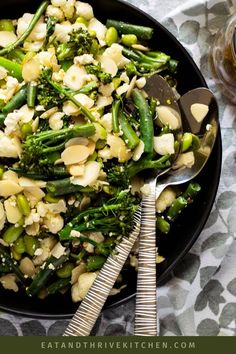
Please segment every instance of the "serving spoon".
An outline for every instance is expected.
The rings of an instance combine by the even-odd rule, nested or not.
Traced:
[[[153,206],[153,199],[158,197],[167,186],[183,184],[195,178],[201,171],[205,165],[213,149],[218,130],[218,106],[215,97],[209,89],[205,88],[198,88],[188,92],[181,97],[178,103],[181,111],[183,127],[183,131],[193,133],[199,137],[200,141],[200,148],[193,152],[194,156],[194,164],[189,168],[184,168],[178,165],[178,159],[173,165],[171,169],[165,173],[165,175],[160,181],[157,186],[153,186],[156,180],[151,181],[151,195],[146,198],[145,203],[147,206],[147,215],[146,219],[142,219],[145,227],[145,233],[143,236],[141,227],[140,241],[141,249],[139,249],[139,268],[142,267],[139,271],[138,276],[142,271],[142,277],[138,278],[136,301],[135,335],[157,335],[156,306],[156,300],[154,297],[156,293],[156,288],[154,291],[154,278],[156,263],[153,257],[154,247],[156,247],[156,237],[154,233],[155,209]],[[147,263],[147,252],[152,255]],[[152,223],[149,221],[152,217]]]

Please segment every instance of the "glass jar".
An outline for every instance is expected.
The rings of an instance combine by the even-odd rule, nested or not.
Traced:
[[[223,94],[229,98],[232,103],[236,104],[236,14],[234,14],[226,23],[224,27],[218,31],[216,35],[215,40],[211,48],[210,55],[210,64],[213,76],[213,77],[220,88]]]

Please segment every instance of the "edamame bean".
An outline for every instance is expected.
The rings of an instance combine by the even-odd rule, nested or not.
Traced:
[[[192,134],[190,133],[185,133],[183,134],[182,143],[182,152],[185,152],[186,151],[191,147],[192,143]]]
[[[17,252],[16,252],[14,248],[12,248],[11,251],[12,256],[15,260],[19,261],[21,259],[22,255]]]
[[[25,216],[29,216],[30,212],[30,206],[28,201],[26,197],[22,194],[18,194],[16,198],[17,202],[17,205],[21,213]]]
[[[116,43],[118,40],[118,33],[116,29],[117,28],[111,27],[107,30],[105,40],[107,45],[110,46],[114,43]]]
[[[25,251],[25,246],[23,237],[22,236],[18,238],[15,242],[13,248],[13,250],[19,254],[23,254]]]
[[[90,30],[88,31],[91,37],[96,38],[96,31],[94,30]]]
[[[0,22],[0,31],[5,31],[14,32],[14,26],[12,20],[8,19],[1,19]]]
[[[96,143],[96,149],[99,149],[97,150],[103,149],[106,145],[106,140],[103,140],[99,139]]]
[[[26,123],[24,123],[21,127],[20,129],[23,137],[25,138],[27,136],[31,134],[32,134],[32,123],[30,122]]]
[[[4,172],[4,167],[2,166],[0,166],[0,179],[2,179]]]
[[[80,16],[76,19],[76,23],[83,24],[87,27],[88,26],[88,22],[84,17]]]
[[[24,241],[26,253],[27,253],[31,256],[33,256],[35,252],[35,251],[39,246],[39,242],[37,238],[29,235],[25,235],[24,237]]]
[[[10,225],[3,234],[2,238],[6,243],[10,244],[14,242],[19,238],[23,231],[23,227],[21,226],[17,226],[17,227],[14,225]]]
[[[58,269],[56,273],[59,278],[67,278],[71,276],[71,273],[74,267],[74,264],[69,262],[65,262],[67,263],[64,263],[62,267]]]
[[[135,44],[137,44],[137,36],[133,34],[124,34],[126,35],[122,35],[121,40],[122,43],[127,46],[131,46]]]

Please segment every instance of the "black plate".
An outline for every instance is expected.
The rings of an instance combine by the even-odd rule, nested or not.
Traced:
[[[222,152],[220,132],[219,131],[213,153],[207,164],[198,179],[202,187],[202,192],[198,198],[179,218],[171,233],[161,241],[160,246],[161,254],[166,257],[166,261],[160,264],[157,269],[158,279],[158,284],[162,283],[183,257],[197,239],[207,220],[213,204],[218,187],[221,168],[221,154]],[[179,61],[178,78],[178,91],[182,94],[191,89],[201,86],[206,86],[205,80],[192,59],[175,37],[168,32],[165,28],[152,18],[131,5],[115,0],[89,0],[95,11],[95,16],[100,20],[105,22],[106,18],[112,18],[153,27],[155,30],[155,34],[151,44],[153,48],[164,51]],[[42,301],[28,298],[22,294],[16,294],[9,291],[4,291],[1,287],[0,294],[0,308],[7,311],[37,317],[62,318],[72,317],[78,305],[72,303],[69,295],[65,296],[59,295],[51,297]],[[40,1],[22,0],[8,0],[0,3],[1,18],[7,17],[16,18],[20,17],[24,12],[34,12],[37,6]],[[132,269],[124,272],[124,279],[128,286],[119,295],[109,298],[105,306],[110,307],[121,303],[135,295],[136,287],[136,274]]]

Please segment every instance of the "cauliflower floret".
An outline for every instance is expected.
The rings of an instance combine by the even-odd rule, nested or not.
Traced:
[[[78,64],[82,65],[93,64],[95,61],[92,54],[82,54],[84,55],[74,57],[74,64]]]
[[[26,40],[23,45],[24,48],[26,52],[38,52],[40,50],[44,43],[44,40],[38,41],[30,42]]]
[[[4,67],[0,66],[0,80],[4,80],[7,76],[8,72]]]
[[[51,48],[50,48],[46,51],[42,51],[39,53],[38,53],[36,57],[39,61],[41,65],[51,68],[55,71],[59,70],[60,66],[58,65],[57,58],[55,54],[55,50]]]
[[[33,236],[39,235],[38,234],[40,229],[40,225],[39,222],[34,222],[33,224],[26,226],[26,228],[25,229],[27,234]]]
[[[88,235],[89,239],[96,241],[98,243],[100,243],[104,241],[104,237],[101,232],[90,232]],[[94,247],[91,243],[87,242],[84,242],[83,245],[84,249],[89,253],[93,253],[94,251]]]
[[[107,29],[106,26],[99,21],[95,18],[93,17],[90,21],[88,26],[88,30],[94,31],[96,32],[96,36],[98,40],[100,45],[103,46],[106,44],[105,39]]]
[[[97,276],[97,273],[94,273],[90,272],[88,273],[84,273],[79,276],[77,283],[74,284],[71,289],[72,298],[73,302],[77,302],[83,300],[88,292],[93,283]]]
[[[0,89],[0,99],[5,100],[3,101],[8,102],[17,91],[19,90],[20,86],[20,85],[17,79],[12,77],[13,76],[8,76],[6,80],[6,86],[4,89]]]
[[[46,15],[49,16],[53,17],[59,20],[59,21],[63,21],[64,19],[64,15],[63,11],[59,8],[55,6],[51,5],[49,5],[46,10]]]
[[[6,217],[4,209],[2,202],[0,202],[0,231],[3,229],[6,221]]]
[[[4,276],[0,277],[0,282],[4,288],[4,289],[9,290],[14,290],[12,291],[16,292],[18,291],[18,287],[16,282],[17,280],[17,278],[15,274],[8,274],[6,275],[2,275]]]
[[[65,114],[62,112],[58,112],[54,113],[54,114],[50,116],[49,121],[49,125],[52,130],[59,130],[63,128],[63,122],[62,118],[63,118]]]
[[[111,96],[113,91],[114,91],[114,84],[112,83],[111,83],[104,85],[105,84],[100,85],[99,90],[98,90],[102,95],[107,97]]]
[[[100,121],[101,125],[105,128],[108,133],[110,133],[112,130],[112,113],[107,113],[101,117]]]
[[[99,94],[96,102],[96,105],[98,109],[111,105],[113,101],[113,97],[111,96],[107,97],[100,95]]]
[[[85,263],[80,263],[79,265],[72,270],[71,279],[71,283],[72,285],[76,283],[77,282],[80,275],[86,272],[86,267]]]
[[[163,212],[169,207],[170,207],[176,198],[176,193],[171,187],[167,187],[160,195],[157,199],[156,202],[156,210],[158,213],[162,213]]]
[[[70,38],[69,33],[74,29],[69,21],[66,21],[61,23],[56,23],[55,28],[54,35],[57,41],[58,41],[62,43],[66,43],[68,42]]]
[[[18,158],[20,156],[21,150],[18,143],[16,139],[12,139],[4,135],[2,131],[0,131],[0,157]]]
[[[84,17],[87,20],[91,20],[94,16],[93,9],[91,5],[90,4],[79,1],[76,1],[75,5],[76,11],[76,15]]]
[[[33,261],[34,265],[42,265],[46,259],[47,260],[50,257],[51,253],[51,251],[57,242],[56,238],[54,236],[50,236],[46,238],[45,238],[40,241],[40,248],[41,250],[39,255],[35,257],[34,257]]]
[[[36,209],[34,209],[36,208],[32,209],[29,215],[25,217],[25,220],[24,224],[25,226],[32,225],[34,223],[38,223],[40,220],[40,215],[38,214]]]
[[[192,151],[184,153],[183,153],[179,155],[173,166],[173,169],[186,168],[190,168],[194,165],[195,161],[194,152]]]
[[[174,135],[171,133],[167,133],[169,134],[164,134],[160,136],[156,137],[154,137],[154,149],[158,155],[170,155],[175,153],[174,145],[175,141],[174,140]]]
[[[61,69],[57,72],[53,72],[52,76],[52,80],[58,82],[60,82],[64,80],[65,72],[63,69]]]
[[[59,241],[53,248],[51,252],[51,255],[56,258],[58,259],[63,255],[65,254],[66,247],[62,246],[62,245]]]
[[[40,41],[45,39],[47,32],[47,26],[45,22],[44,24],[44,17],[42,16],[37,23],[33,30],[30,34],[27,39],[29,41]],[[26,13],[18,20],[17,25],[17,36],[19,37],[27,30],[30,23],[34,15],[29,13]]]
[[[118,67],[120,69],[124,68],[125,65],[130,62],[130,60],[123,56],[122,52],[123,48],[120,44],[114,43],[108,48],[107,48],[103,54],[103,55],[108,57],[114,61]]]
[[[52,5],[56,7],[61,7],[65,6],[65,5],[67,1],[68,0],[51,0]]]
[[[48,212],[44,218],[43,221],[44,226],[46,226],[46,227],[52,234],[56,234],[62,229],[64,225],[64,221],[63,217],[59,214],[54,214],[50,212]]]
[[[66,17],[66,18],[71,19],[73,17],[75,10],[75,6],[74,8],[76,0],[68,0],[62,5],[61,6],[61,7]]]

